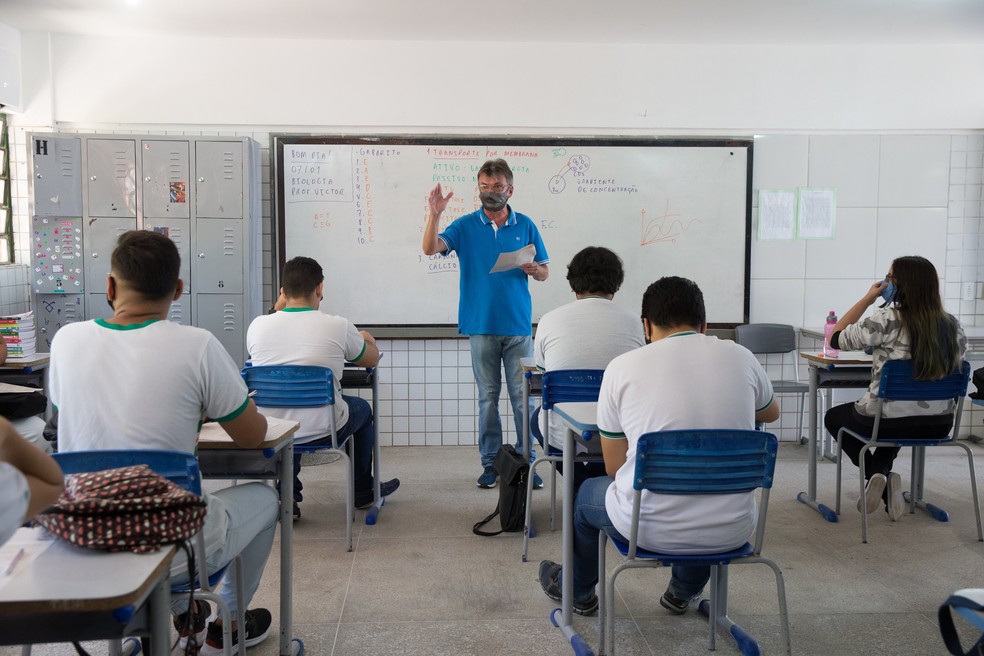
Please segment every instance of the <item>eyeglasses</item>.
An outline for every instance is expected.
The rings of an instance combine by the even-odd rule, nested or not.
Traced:
[[[895,276],[893,274],[889,273],[890,274],[886,274],[885,279],[887,281],[893,281],[895,280]]]
[[[479,190],[482,192],[487,192],[491,191],[497,193],[504,193],[508,189],[509,185],[507,184],[497,183],[493,185],[486,184],[482,183],[484,184],[479,184]]]

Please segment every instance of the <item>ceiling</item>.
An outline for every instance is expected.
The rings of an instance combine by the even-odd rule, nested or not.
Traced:
[[[495,3],[440,0],[0,0],[0,22],[20,30],[91,35],[128,36],[166,35],[199,37],[278,38],[346,40],[680,44],[908,44],[984,44],[984,0],[501,0]]]

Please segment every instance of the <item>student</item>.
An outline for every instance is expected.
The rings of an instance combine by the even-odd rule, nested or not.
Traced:
[[[643,329],[649,344],[613,359],[604,373],[596,417],[608,476],[585,480],[575,500],[573,590],[575,613],[593,615],[599,603],[594,589],[598,579],[598,530],[620,537],[630,534],[636,446],[640,436],[648,432],[679,429],[754,429],[756,421],[774,421],[780,415],[769,378],[751,352],[731,341],[707,336],[703,296],[695,282],[677,277],[669,277],[653,282],[642,297]],[[699,496],[665,495],[644,491],[639,526],[639,546],[674,554],[703,553],[711,549],[727,551],[745,543],[755,530],[756,519],[755,493]],[[670,583],[659,603],[673,614],[685,614],[692,599],[700,595],[711,574],[709,567],[673,566]],[[548,560],[540,563],[540,584],[549,598],[561,600],[561,566]]]
[[[544,314],[538,325],[534,345],[535,364],[542,371],[574,369],[605,369],[614,357],[643,346],[645,342],[639,317],[614,303],[613,298],[624,280],[622,260],[612,251],[603,247],[587,247],[576,254],[568,266],[567,279],[577,300]],[[575,492],[586,477],[604,475],[604,465],[580,463],[574,468]],[[543,445],[543,433],[547,430],[546,415],[537,408],[531,416],[531,434]],[[566,428],[556,419],[550,428],[549,444],[558,449],[563,449]]]
[[[495,488],[497,480],[492,464],[502,443],[502,427],[498,408],[503,366],[517,433],[517,448],[522,443],[524,410],[522,404],[523,373],[520,359],[530,356],[532,344],[532,303],[527,278],[545,282],[549,274],[547,253],[535,223],[528,217],[515,211],[507,204],[513,193],[513,173],[505,159],[487,160],[478,171],[477,178],[481,208],[454,221],[438,235],[439,220],[454,192],[444,197],[439,183],[429,194],[430,212],[422,241],[423,252],[428,255],[455,252],[459,255],[460,285],[458,321],[460,333],[469,336],[473,372],[477,383],[479,411],[479,447],[483,471],[475,483],[481,488]],[[530,245],[536,247],[533,261],[513,270],[490,273],[501,252],[512,252]]]
[[[52,342],[49,381],[52,401],[59,411],[58,451],[113,449],[161,449],[195,453],[202,416],[213,417],[239,446],[252,449],[264,441],[267,423],[250,399],[235,362],[211,333],[199,328],[180,325],[166,320],[171,302],[180,298],[183,288],[178,250],[170,239],[150,231],[133,231],[122,234],[112,255],[106,295],[115,312],[112,318],[65,324]],[[279,510],[277,491],[259,481],[233,486],[205,495],[208,506],[204,530],[208,572],[212,572],[229,563],[237,554],[243,558],[245,605],[249,603],[257,589],[273,541]],[[189,619],[187,595],[172,599],[175,628],[193,626],[199,645],[211,609],[207,603],[198,599]],[[246,647],[260,643],[269,633],[272,617],[267,609],[245,610],[246,628],[232,624],[234,644],[244,632]],[[209,656],[222,653],[223,638],[220,618],[207,627],[207,636],[200,653]],[[234,567],[227,569],[220,592],[235,617],[238,609]],[[183,554],[179,554],[172,568],[172,581],[179,584],[189,580]]]
[[[51,453],[51,448],[50,444],[44,436],[45,420],[36,415],[29,417],[25,417],[14,419],[9,419],[15,430],[28,441],[39,448],[45,453]],[[8,350],[5,342],[0,338],[0,365],[4,364],[8,356]]]
[[[322,267],[312,257],[294,257],[283,266],[281,294],[274,308],[276,313],[255,318],[247,330],[247,347],[253,366],[276,365],[305,365],[326,367],[332,370],[335,392],[334,417],[338,439],[354,436],[354,472],[355,506],[360,509],[374,502],[373,476],[374,420],[370,404],[363,398],[341,394],[341,379],[346,360],[363,367],[375,367],[381,358],[374,339],[367,331],[359,331],[346,319],[318,311],[324,296],[324,277]],[[326,406],[321,408],[264,408],[265,414],[300,422],[300,428],[295,436],[295,444],[314,445],[330,445],[329,424],[331,408]],[[293,514],[295,520],[300,518],[299,503],[303,500],[300,476],[300,458],[294,458],[295,477]],[[400,481],[395,478],[380,484],[380,494],[384,498],[399,489]]]
[[[832,347],[848,350],[873,349],[871,384],[858,401],[833,407],[824,416],[825,427],[835,439],[840,428],[845,427],[870,436],[876,411],[882,366],[889,360],[913,360],[915,379],[920,380],[937,380],[953,372],[963,360],[966,350],[966,337],[958,320],[943,309],[936,269],[931,262],[921,256],[907,256],[894,259],[884,280],[875,282],[858,302],[839,319],[830,338]],[[948,435],[954,420],[954,409],[951,401],[885,401],[879,433],[897,438],[934,438]],[[891,467],[899,451],[898,447],[878,447],[864,452],[865,462],[867,513],[875,512],[882,500],[891,521],[897,521],[904,512],[901,478]],[[846,435],[841,447],[854,464],[858,465],[863,442]],[[861,320],[862,314],[880,297],[886,302],[867,319]],[[858,510],[863,511],[859,497]]]
[[[0,497],[3,501],[0,505],[0,545],[6,542],[24,522],[30,519],[57,500],[64,486],[63,475],[58,465],[51,457],[18,434],[7,419],[0,418]]]

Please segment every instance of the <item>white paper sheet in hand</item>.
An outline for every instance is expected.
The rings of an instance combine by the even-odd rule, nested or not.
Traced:
[[[515,251],[500,253],[498,258],[490,273],[500,272],[514,269],[533,261],[535,256],[535,246],[531,244]]]

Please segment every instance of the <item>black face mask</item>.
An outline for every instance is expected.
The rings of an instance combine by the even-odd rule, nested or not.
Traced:
[[[107,295],[106,299],[107,303],[111,309],[113,309],[115,312],[114,303]]]
[[[482,204],[483,208],[491,212],[497,212],[505,208],[508,201],[508,195],[504,193],[486,192],[480,192],[479,197]]]

